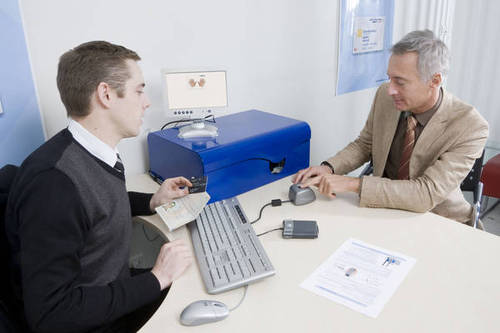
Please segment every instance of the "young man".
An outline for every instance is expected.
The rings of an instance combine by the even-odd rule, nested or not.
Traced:
[[[83,44],[61,55],[58,69],[57,82],[61,97],[70,119],[68,128],[61,131],[40,147],[23,162],[10,192],[6,218],[6,228],[12,255],[14,290],[19,300],[19,310],[23,312],[32,331],[51,332],[70,332],[99,331],[134,332],[146,322],[162,301],[172,281],[179,277],[192,262],[192,256],[187,246],[180,240],[163,245],[152,270],[132,276],[128,267],[132,220],[132,215],[152,214],[154,208],[173,198],[185,195],[191,183],[183,177],[167,179],[155,194],[127,193],[123,166],[115,148],[122,138],[138,136],[144,113],[151,103],[144,92],[145,85],[142,73],[137,63],[140,59],[136,53],[123,47],[100,41]]]
[[[325,195],[334,198],[336,193],[355,192],[360,194],[360,206],[395,208],[418,212],[430,211],[466,224],[472,220],[473,209],[465,200],[460,190],[460,184],[472,167],[476,158],[480,157],[488,136],[488,124],[474,108],[462,102],[441,87],[442,81],[448,70],[449,64],[448,48],[430,30],[411,32],[393,46],[387,72],[390,81],[380,86],[377,92],[367,121],[358,138],[337,154],[320,165],[301,170],[294,177],[293,181],[304,186],[314,185]],[[354,178],[343,176],[371,159],[373,163],[373,177]]]

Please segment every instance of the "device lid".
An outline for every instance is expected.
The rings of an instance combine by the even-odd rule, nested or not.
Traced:
[[[215,125],[219,128],[219,136],[210,139],[204,138],[187,140],[175,138],[176,143],[198,153],[203,162],[206,173],[243,161],[257,158],[278,159],[285,158],[285,154],[299,144],[310,140],[311,132],[309,125],[305,122],[257,110],[250,110],[218,118]]]

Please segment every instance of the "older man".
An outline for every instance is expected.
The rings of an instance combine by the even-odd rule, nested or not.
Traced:
[[[473,107],[464,103],[445,90],[441,85],[449,67],[449,58],[447,46],[430,31],[413,31],[393,46],[387,72],[390,81],[379,87],[366,123],[358,138],[337,154],[320,165],[300,170],[292,180],[305,186],[315,185],[325,195],[334,198],[336,193],[355,192],[360,194],[360,206],[393,208],[419,212],[430,211],[463,223],[469,223],[472,219],[473,209],[465,200],[460,190],[460,184],[470,170],[476,158],[480,157],[488,136],[488,124]],[[373,176],[358,178],[343,176],[371,159],[373,163]]]

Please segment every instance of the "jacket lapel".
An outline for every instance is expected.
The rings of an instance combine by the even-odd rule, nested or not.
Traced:
[[[415,168],[412,168],[412,165],[415,165],[414,160],[417,156],[426,156],[425,152],[429,150],[433,143],[437,141],[439,137],[443,135],[447,126],[447,121],[448,119],[447,114],[449,111],[450,96],[443,88],[443,98],[442,102],[440,106],[434,115],[429,121],[423,130],[418,139],[415,145],[412,155],[410,159],[410,179],[414,177]]]
[[[375,150],[373,157],[374,170],[373,174],[376,176],[382,176],[383,172],[385,168],[388,156],[397,127],[401,113],[400,111],[394,108],[392,104],[392,100],[390,100],[390,104],[385,107],[392,109],[391,112],[384,112],[385,118],[381,123],[385,126],[378,128],[374,128],[374,131],[381,131],[377,137],[380,137],[380,141],[373,144],[380,148],[379,153],[375,154]]]

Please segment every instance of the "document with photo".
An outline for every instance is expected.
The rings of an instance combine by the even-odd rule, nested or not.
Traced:
[[[349,239],[309,276],[300,286],[305,289],[339,303],[373,318],[377,317],[387,302],[407,275],[415,263],[415,259],[398,253],[374,246],[355,239]]]
[[[206,192],[197,193],[189,194],[183,197],[175,199],[156,208],[156,211],[166,225],[169,231],[172,231],[196,219],[207,203],[210,199],[210,195]]]

